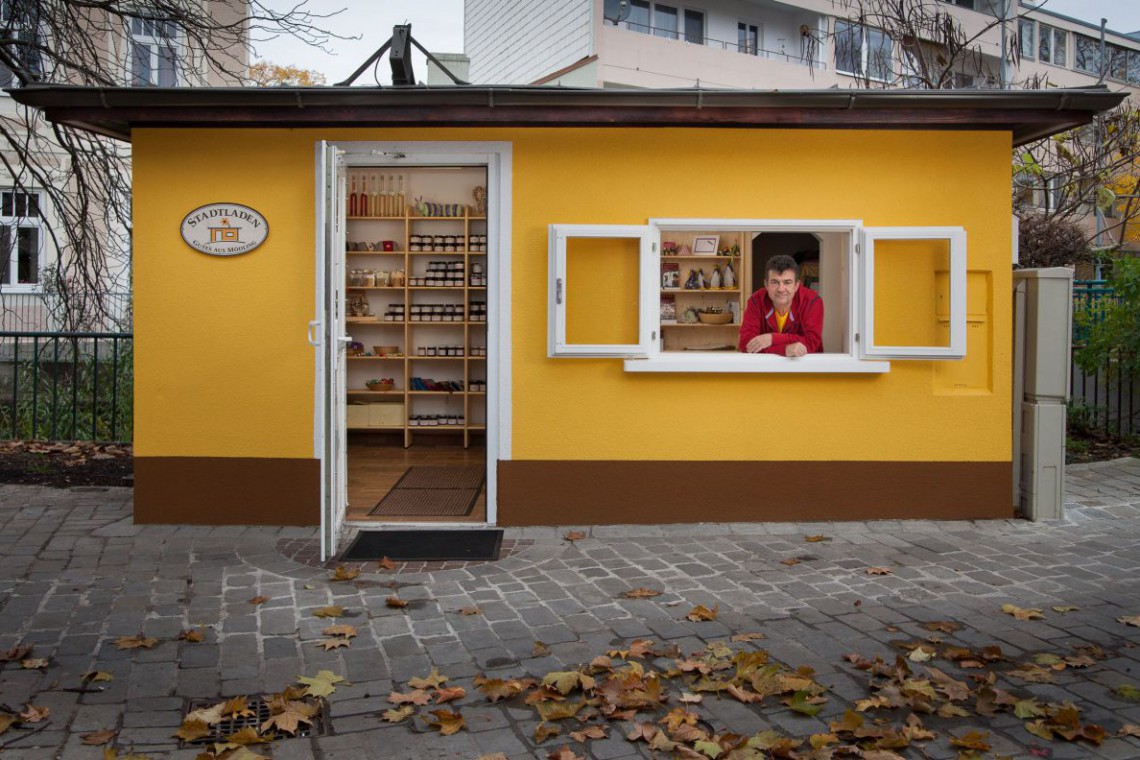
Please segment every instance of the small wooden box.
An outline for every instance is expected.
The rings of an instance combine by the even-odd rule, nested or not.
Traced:
[[[371,404],[353,404],[349,403],[346,408],[346,426],[350,428],[366,427],[370,424],[369,419],[369,415]]]

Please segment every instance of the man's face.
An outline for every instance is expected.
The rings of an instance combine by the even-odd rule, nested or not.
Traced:
[[[789,309],[795,294],[799,286],[794,270],[788,270],[781,272],[770,271],[767,274],[767,278],[765,282],[765,287],[772,302],[780,313],[786,313]]]

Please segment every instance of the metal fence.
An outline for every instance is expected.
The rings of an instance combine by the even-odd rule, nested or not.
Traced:
[[[133,336],[129,333],[0,331],[0,440],[75,440],[116,443],[130,442],[133,436]]]
[[[1085,372],[1075,363],[1076,355],[1087,339],[1093,326],[1102,322],[1111,307],[1119,300],[1111,286],[1104,280],[1074,281],[1073,297],[1074,301],[1073,348],[1070,366],[1071,396],[1069,418],[1070,429],[1085,429],[1117,436],[1140,435],[1140,378],[1122,369],[1119,363],[1111,363],[1092,372]]]

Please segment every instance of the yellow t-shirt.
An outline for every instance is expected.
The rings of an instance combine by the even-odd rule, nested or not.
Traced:
[[[782,314],[777,311],[775,315],[776,317],[778,332],[783,333],[785,325],[788,315],[787,313]]]

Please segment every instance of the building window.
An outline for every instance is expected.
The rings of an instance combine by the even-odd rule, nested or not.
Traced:
[[[174,23],[135,18],[131,22],[131,85],[137,86],[177,87],[179,77],[178,30]]]
[[[1136,86],[1140,86],[1140,51],[1130,50],[1127,55],[1127,69],[1126,73],[1128,83]]]
[[[956,6],[978,11],[997,18],[1001,17],[1001,4],[1004,0],[941,0],[941,2]]]
[[[745,54],[752,55],[758,55],[760,44],[760,29],[759,25],[745,22],[738,22],[738,51]]]
[[[1111,44],[1106,46],[1109,57],[1108,77],[1121,82],[1125,82],[1127,77],[1127,64],[1129,51],[1125,48]]]
[[[1038,59],[1044,63],[1051,63],[1058,66],[1066,66],[1066,48],[1067,32],[1044,24],[1038,23]]]
[[[703,12],[694,10],[686,9],[684,12],[684,24],[685,40],[691,43],[701,45],[705,45],[705,35],[704,31],[705,19]]]
[[[1031,19],[1019,19],[1018,25],[1019,37],[1019,53],[1022,59],[1031,60],[1035,59],[1034,42],[1034,23]]]
[[[677,8],[671,6],[659,4],[654,4],[653,18],[654,34],[657,36],[669,39],[678,39],[678,12]]]
[[[3,45],[5,52],[29,78],[39,80],[43,75],[42,53],[37,47],[43,43],[39,32],[38,13],[39,4],[18,0],[0,0],[0,34],[6,41]],[[0,87],[8,88],[20,86],[20,80],[9,66],[0,64]]]
[[[859,76],[866,76],[872,80],[886,81],[890,78],[892,45],[889,37],[885,32],[848,21],[837,20],[835,36],[836,42],[836,67],[838,72]]]
[[[650,3],[646,0],[630,0],[630,13],[625,23],[628,29],[641,33],[650,33]]]
[[[40,194],[11,190],[0,191],[0,286],[10,289],[30,289],[40,286],[43,264],[43,247]]]
[[[1099,40],[1079,34],[1074,34],[1075,42],[1075,54],[1074,65],[1077,70],[1100,77],[1102,65],[1102,59]]]

